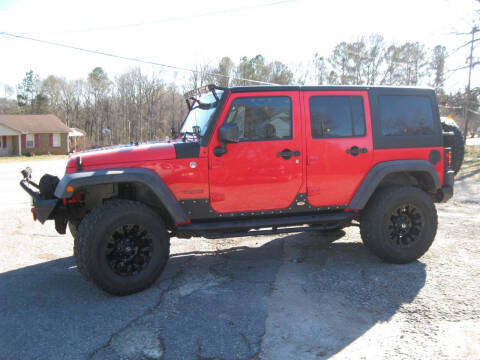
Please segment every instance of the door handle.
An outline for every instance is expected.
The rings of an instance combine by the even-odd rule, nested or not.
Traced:
[[[346,153],[352,155],[352,156],[356,156],[360,154],[361,153],[367,153],[368,151],[368,149],[364,147],[363,148],[359,148],[359,147],[355,145],[350,148],[346,150]]]
[[[290,159],[293,156],[300,156],[300,151],[297,150],[293,151],[289,150],[291,149],[285,149],[278,153],[277,152],[277,156],[284,158],[286,160]]]

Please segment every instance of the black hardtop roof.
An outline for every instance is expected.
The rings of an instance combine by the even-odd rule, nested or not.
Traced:
[[[367,86],[361,85],[357,86],[353,85],[308,86],[273,86],[266,86],[263,85],[259,86],[239,86],[227,88],[233,93],[246,92],[278,91],[330,91],[363,90],[372,90],[376,89],[389,90],[402,90],[412,92],[418,91],[422,92],[429,91],[433,91],[433,88],[427,87],[401,86],[385,86],[375,85]]]

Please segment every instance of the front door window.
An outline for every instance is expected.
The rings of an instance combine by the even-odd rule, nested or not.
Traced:
[[[236,123],[239,128],[239,135],[240,141],[248,141],[269,140],[292,139],[292,118],[291,101],[289,97],[250,97],[248,98],[239,98],[233,101],[226,120],[226,124]]]

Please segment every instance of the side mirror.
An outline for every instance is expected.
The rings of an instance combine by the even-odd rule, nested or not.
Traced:
[[[215,147],[214,152],[215,156],[219,157],[226,153],[227,151],[226,147],[226,143],[239,143],[239,129],[236,123],[231,124],[225,124],[220,127],[218,133],[218,138],[222,145]]]
[[[235,143],[239,142],[239,129],[236,123],[231,123],[233,124],[225,124],[220,127],[218,133],[218,139],[223,143]]]

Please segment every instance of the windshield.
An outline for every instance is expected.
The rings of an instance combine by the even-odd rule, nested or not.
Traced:
[[[183,134],[189,134],[193,135],[196,134],[196,128],[200,135],[200,136],[204,136],[207,128],[218,103],[218,102],[214,95],[211,92],[200,97],[195,101],[194,105],[188,115],[180,131],[182,135]],[[216,89],[215,92],[220,100],[223,95],[223,91]],[[194,127],[198,126],[198,128]]]

